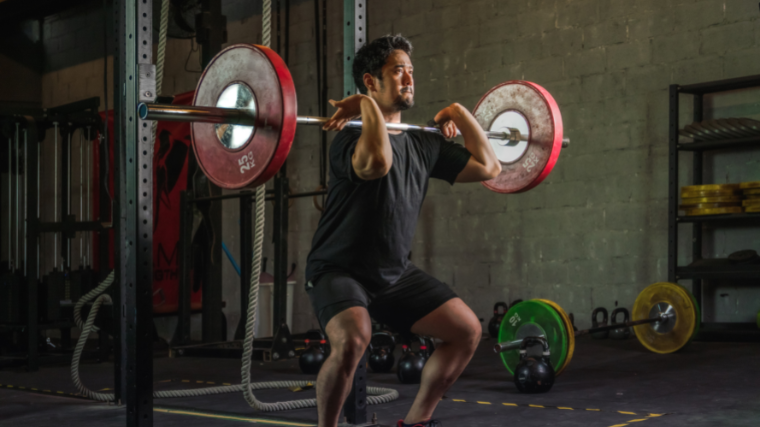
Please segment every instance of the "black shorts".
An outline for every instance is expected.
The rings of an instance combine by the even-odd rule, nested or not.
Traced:
[[[334,316],[351,307],[365,307],[373,319],[390,327],[393,331],[408,336],[412,325],[457,295],[444,283],[411,264],[395,284],[377,293],[370,292],[348,273],[340,272],[326,273],[307,283],[306,290],[311,300],[314,311],[323,329]]]

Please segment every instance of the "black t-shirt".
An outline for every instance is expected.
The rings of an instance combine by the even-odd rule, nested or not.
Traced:
[[[307,259],[306,274],[307,281],[330,271],[343,271],[352,275],[371,291],[378,291],[395,283],[408,266],[408,259],[419,213],[427,190],[429,177],[444,179],[452,185],[472,155],[462,146],[446,140],[441,135],[421,132],[404,132],[397,135],[389,134],[393,155],[393,164],[388,174],[382,178],[366,181],[356,175],[351,160],[362,130],[345,128],[333,140],[329,153],[330,165],[329,189],[322,216],[312,242],[312,249]]]

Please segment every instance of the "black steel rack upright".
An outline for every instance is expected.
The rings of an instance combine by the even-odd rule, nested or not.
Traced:
[[[693,95],[693,121],[702,122],[704,113],[703,97],[708,94],[756,87],[760,87],[760,75],[746,77],[681,86],[676,84],[670,86],[669,165],[668,242],[668,281],[673,282],[680,280],[692,280],[693,286],[692,291],[699,305],[702,306],[702,281],[712,279],[760,279],[760,265],[730,265],[678,266],[678,246],[679,224],[692,223],[692,261],[703,260],[703,227],[729,224],[760,225],[760,214],[747,213],[704,216],[678,216],[679,190],[679,154],[684,151],[693,153],[693,185],[703,185],[704,152],[715,150],[724,150],[751,147],[760,148],[760,136],[753,137],[685,143],[679,143],[679,106],[680,94]],[[708,330],[701,334],[702,339],[742,339],[741,334],[726,334],[726,330],[739,331],[746,328],[756,330],[754,323],[733,323],[727,324],[702,322]],[[724,329],[721,334],[710,334],[709,330]]]

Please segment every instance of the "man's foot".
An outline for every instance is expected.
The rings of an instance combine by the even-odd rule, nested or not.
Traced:
[[[432,419],[427,421],[411,424],[407,424],[402,421],[404,420],[399,420],[397,424],[397,427],[442,427],[442,425],[438,420],[434,420]]]

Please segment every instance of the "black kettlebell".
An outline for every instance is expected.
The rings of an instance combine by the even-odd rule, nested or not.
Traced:
[[[603,327],[608,325],[608,313],[606,309],[602,307],[598,307],[592,311],[592,328]],[[592,338],[599,339],[606,339],[609,335],[609,330],[604,331],[591,333]],[[601,322],[597,322],[598,314],[602,312],[602,318]]]
[[[630,317],[629,313],[627,309],[622,307],[617,307],[610,315],[611,325],[622,323],[630,322]],[[609,338],[614,339],[621,340],[629,338],[631,334],[630,327],[625,326],[623,327],[614,329],[609,332]],[[617,320],[618,314],[622,314],[623,316],[623,322],[618,322]]]
[[[327,356],[325,350],[326,340],[313,341],[308,339],[304,341],[308,348],[299,356],[299,366],[302,372],[306,374],[317,374],[320,370]]]
[[[432,338],[420,337],[420,353],[427,361],[432,355],[435,349],[435,344]]]
[[[423,355],[412,351],[409,345],[403,345],[403,357],[399,360],[397,368],[397,376],[400,382],[406,384],[420,384],[422,371],[427,360]]]
[[[553,386],[555,379],[555,372],[550,360],[550,350],[546,339],[542,337],[526,337],[521,344],[520,349],[520,360],[515,369],[514,376],[514,382],[518,390],[523,393],[541,393],[548,392]],[[541,344],[543,348],[543,352],[541,356],[537,357],[533,356],[527,356],[527,348],[535,344]]]
[[[489,322],[488,327],[489,335],[493,338],[497,337],[504,314],[508,311],[508,305],[504,302],[496,302],[493,309],[494,315]]]
[[[392,368],[395,362],[395,358],[393,354],[395,347],[395,340],[391,333],[385,332],[377,332],[373,334],[369,347],[370,353],[368,360],[368,363],[373,372],[389,372]]]
[[[568,316],[569,318],[574,331],[578,331],[578,328],[575,326],[574,321],[574,317],[573,313],[569,313]]]

